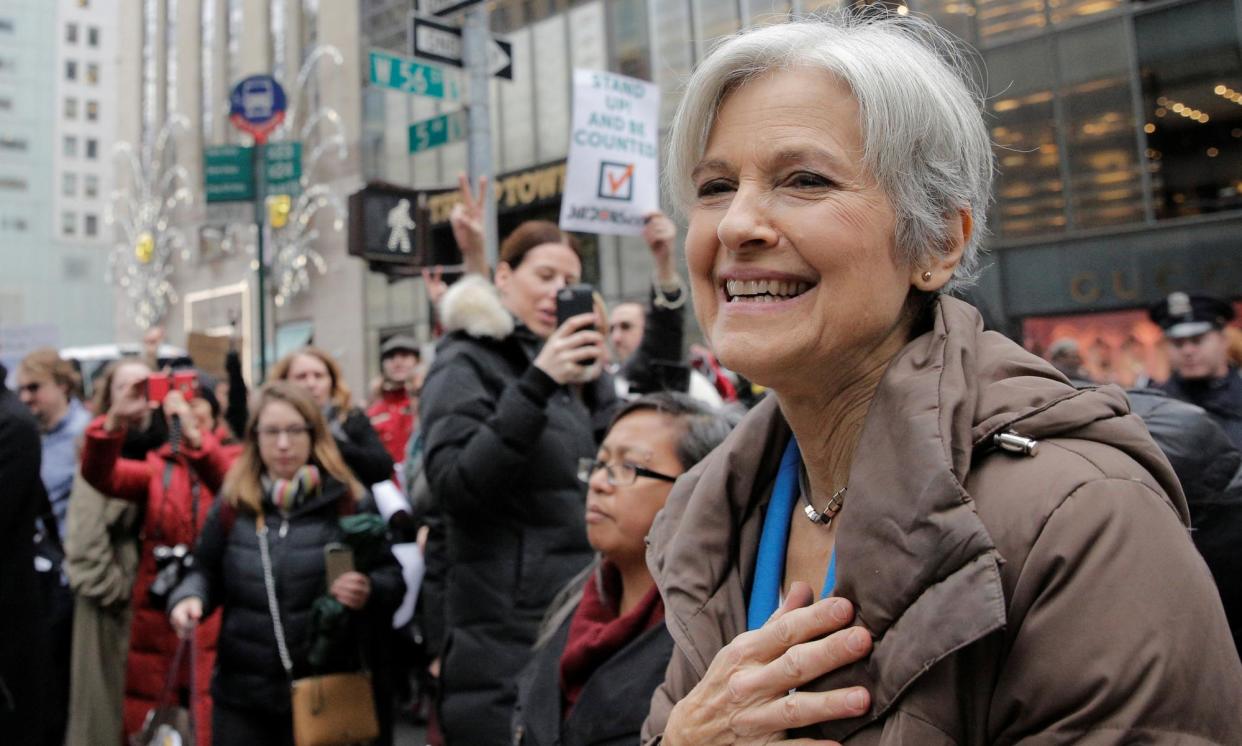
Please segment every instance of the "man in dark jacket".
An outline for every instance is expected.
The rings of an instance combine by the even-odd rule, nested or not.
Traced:
[[[45,624],[46,611],[34,567],[33,529],[37,515],[47,508],[47,498],[40,476],[41,450],[38,426],[26,407],[4,386],[7,370],[0,364],[0,569],[0,673],[0,730],[6,743],[43,745],[50,734],[44,732],[46,721],[43,710],[48,686],[47,665],[50,642]]]
[[[1173,374],[1161,387],[1168,395],[1203,408],[1225,431],[1235,448],[1242,448],[1242,380],[1237,369],[1229,364],[1227,341],[1223,329],[1235,316],[1233,305],[1223,300],[1210,296],[1175,292],[1150,308],[1150,317],[1164,330]]]
[[[1222,600],[1236,647],[1242,652],[1242,548],[1242,455],[1230,442],[1225,432],[1203,409],[1172,398],[1155,389],[1127,391],[1133,412],[1142,418],[1154,440],[1169,460],[1184,490],[1191,518],[1191,538],[1211,571]]]

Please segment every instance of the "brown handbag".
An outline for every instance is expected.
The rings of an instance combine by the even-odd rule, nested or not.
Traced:
[[[371,741],[379,736],[379,724],[377,719],[370,674],[366,671],[306,677],[292,681],[292,711],[295,746],[340,746]],[[282,665],[291,679],[293,666],[287,647],[277,601],[264,515],[260,514],[255,520],[269,608]]]

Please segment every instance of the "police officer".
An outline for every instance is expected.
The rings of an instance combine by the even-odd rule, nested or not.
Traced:
[[[1224,429],[1235,447],[1242,448],[1242,381],[1237,370],[1229,365],[1227,340],[1222,330],[1235,315],[1233,307],[1228,302],[1211,296],[1175,292],[1150,308],[1150,318],[1164,330],[1172,372],[1171,378],[1160,387],[1171,396],[1196,405],[1207,411]]]
[[[371,425],[375,429],[394,463],[399,465],[404,460],[407,443],[413,431],[417,414],[418,367],[421,357],[418,341],[407,335],[397,335],[385,341],[381,346],[380,352],[383,381],[379,399],[368,409]]]

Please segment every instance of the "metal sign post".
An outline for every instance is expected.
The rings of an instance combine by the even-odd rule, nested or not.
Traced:
[[[230,97],[230,121],[239,129],[252,135],[255,142],[253,165],[255,193],[255,207],[258,302],[259,381],[265,379],[267,368],[267,348],[266,309],[267,299],[264,250],[265,202],[267,191],[265,142],[268,136],[284,119],[287,103],[285,91],[271,75],[253,75],[235,84]]]
[[[488,5],[482,3],[472,7],[467,11],[462,33],[463,62],[469,75],[468,142],[468,166],[471,185],[478,185],[480,177],[487,176],[490,185],[494,181],[491,149],[490,92],[491,74],[488,50],[492,40],[489,32]],[[498,262],[496,201],[490,194],[481,195],[485,206],[484,226],[486,255],[489,266],[496,267]],[[508,77],[512,79],[512,68],[510,64]]]

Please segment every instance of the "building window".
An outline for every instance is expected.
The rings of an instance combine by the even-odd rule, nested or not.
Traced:
[[[89,63],[87,66],[86,75],[86,79],[89,84],[97,84],[99,81],[99,65],[96,63]]]
[[[0,176],[0,191],[26,191],[28,187],[28,182],[24,179],[16,177],[4,176]]]
[[[13,98],[5,96],[0,96],[0,111],[11,111],[13,107]]]
[[[99,185],[98,176],[93,174],[88,174],[84,176],[83,192],[85,198],[98,198]]]
[[[1150,175],[1153,205],[1157,220],[1242,208],[1242,66],[1232,0],[1209,0],[1138,16],[1135,20],[1136,44],[1144,107],[1139,119],[1146,138],[1146,166]]]
[[[6,216],[0,220],[0,228],[6,231],[17,232],[27,232],[29,224],[26,218],[14,216]]]
[[[70,236],[76,235],[77,225],[77,217],[75,213],[65,210],[62,214],[62,222],[61,227],[63,235]]]
[[[100,39],[100,28],[92,26],[88,28],[87,35],[87,44],[91,47],[98,47]]]
[[[65,38],[67,43],[76,44],[78,39],[78,25],[71,23],[66,25],[66,29]]]
[[[20,138],[0,135],[0,151],[25,152],[28,148],[28,142],[25,138]]]
[[[77,0],[78,7],[83,8],[88,8],[90,3],[89,0]]]
[[[997,208],[994,212],[998,233],[1005,238],[1048,234],[1065,230],[1067,226],[1065,185],[1063,181],[1052,85],[1055,80],[1054,56],[1051,38],[1045,37],[992,50],[986,56],[989,87],[989,111],[999,175],[996,181]]]
[[[10,18],[0,18],[0,32],[3,32],[11,34],[15,32],[15,26],[14,21]]]
[[[94,214],[86,214],[84,217],[84,234],[89,237],[95,237],[98,233],[98,217]]]
[[[1142,222],[1144,218],[1141,169],[1139,164],[1124,26],[1120,21],[1087,25],[1062,33],[1057,38],[1060,92],[1067,164],[1069,168],[1070,226],[1076,229]]]
[[[86,105],[86,120],[93,122],[98,120],[98,112],[99,106],[97,101],[88,101]]]
[[[71,158],[77,157],[77,146],[78,142],[76,137],[66,135],[63,139],[63,156]]]
[[[76,119],[78,114],[78,103],[77,99],[68,96],[64,101],[64,118],[71,120]]]
[[[85,140],[85,158],[93,160],[98,157],[98,141],[92,137]]]
[[[65,65],[65,78],[70,81],[77,80],[77,62],[73,60],[66,60]]]
[[[76,173],[66,172],[62,174],[62,195],[66,197],[75,197],[77,192],[77,177]]]

